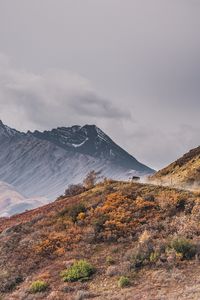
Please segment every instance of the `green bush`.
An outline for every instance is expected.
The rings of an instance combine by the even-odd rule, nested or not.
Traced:
[[[85,260],[81,260],[77,261],[68,269],[67,270],[62,272],[61,276],[63,277],[64,281],[71,282],[72,282],[80,280],[82,281],[90,279],[89,278],[95,271],[94,267],[88,262]]]
[[[48,286],[48,284],[44,281],[40,280],[36,280],[38,281],[34,281],[31,285],[30,288],[30,292],[33,293],[43,292],[47,290]]]
[[[118,285],[120,288],[124,288],[130,285],[130,281],[128,277],[122,276],[121,276],[118,281]]]
[[[170,245],[170,248],[174,249],[177,253],[182,255],[183,259],[190,259],[195,256],[196,252],[196,248],[194,244],[189,240],[185,238],[178,237],[178,238],[173,239]]]

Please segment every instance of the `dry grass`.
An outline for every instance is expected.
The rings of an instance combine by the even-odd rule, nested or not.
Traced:
[[[199,266],[198,262],[200,243],[200,208],[200,200],[197,194],[166,187],[124,182],[106,181],[83,193],[72,197],[62,198],[44,207],[0,221],[1,234],[0,239],[0,264],[5,267],[0,274],[0,291],[5,299],[33,299],[28,292],[28,288],[35,280],[43,280],[48,282],[48,290],[38,294],[36,299],[75,299],[84,295],[98,299],[199,299],[200,282],[198,278]],[[97,271],[85,282],[70,282],[64,283],[60,276],[60,272],[69,268],[75,261],[82,259],[90,261]],[[188,240],[195,245],[196,257],[192,256],[186,259],[174,249],[170,248],[171,242],[175,237],[180,237]],[[120,289],[117,282],[121,276],[129,278],[129,286],[125,289]],[[79,207],[80,203],[85,208],[72,217],[72,207]],[[108,263],[108,258],[112,258],[112,264]]]
[[[184,155],[179,159],[165,168],[157,172],[155,175],[151,176],[150,181],[155,183],[158,184],[172,186],[179,188],[183,188],[188,189],[199,191],[200,189],[200,147],[197,147]]]

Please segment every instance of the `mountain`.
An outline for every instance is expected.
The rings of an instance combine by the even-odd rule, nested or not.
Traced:
[[[117,145],[104,133],[98,127],[91,125],[66,127],[62,127],[48,131],[41,132],[37,131],[24,133],[8,127],[1,122],[0,125],[0,180],[10,183],[28,198],[33,197],[47,197],[52,200],[63,192],[68,184],[77,183],[81,182],[88,172],[92,170],[102,171],[102,176],[118,179],[126,179],[133,175],[146,175],[152,173],[153,170],[140,163],[133,157]]]
[[[7,216],[7,211],[8,207],[12,206],[14,202],[15,203],[19,203],[24,201],[25,199],[25,197],[24,197],[19,193],[10,185],[3,182],[0,182],[0,216]]]
[[[200,299],[200,287],[199,274],[200,270],[199,257],[200,253],[199,240],[199,216],[200,206],[199,197],[192,192],[166,187],[128,182],[118,182],[110,180],[99,184],[88,190],[75,196],[65,197],[42,207],[5,219],[0,219],[0,295],[3,300],[13,300],[17,299],[26,300],[36,299],[41,300],[71,300],[90,299],[105,300],[118,299],[137,300],[150,299],[154,300],[165,299],[180,299],[184,300],[195,299]]]
[[[196,148],[191,150],[180,158],[163,169],[159,171],[149,178],[152,180],[166,184],[175,185],[181,187],[191,188],[200,187],[200,146]]]
[[[151,173],[153,170],[140,163],[132,156],[112,141],[104,132],[94,125],[86,125],[82,127],[80,126],[62,127],[48,131],[41,132],[37,131],[34,132],[33,135],[38,138],[49,141],[66,150],[90,156],[99,159],[107,160],[117,166],[122,168],[131,169],[138,172],[145,173]]]
[[[25,134],[21,133],[18,131],[9,127],[8,126],[3,124],[2,120],[0,120],[0,134],[1,142],[3,139],[17,137],[24,135]]]
[[[47,199],[43,198],[39,199],[28,199],[26,198],[17,191],[16,191],[14,187],[4,182],[0,182],[0,217],[7,217],[11,215],[16,214],[22,211],[29,210],[43,205],[47,203]]]

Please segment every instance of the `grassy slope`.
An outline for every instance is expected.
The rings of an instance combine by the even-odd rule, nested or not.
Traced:
[[[183,155],[182,157],[165,168],[159,171],[154,175],[150,179],[161,183],[165,183],[177,185],[184,187],[184,186],[188,187],[192,187],[199,186],[200,184],[200,147],[198,147]]]
[[[199,263],[194,259],[187,261],[166,252],[159,254],[158,260],[146,261],[139,267],[133,267],[133,254],[136,248],[141,250],[151,244],[152,251],[156,252],[161,249],[177,234],[193,240],[195,244],[199,243],[200,228],[199,224],[200,216],[200,200],[197,194],[179,190],[150,185],[144,185],[136,183],[107,182],[99,185],[86,192],[77,196],[58,200],[41,208],[4,220],[0,220],[0,289],[3,299],[18,299],[22,300],[41,299],[76,299],[77,293],[84,293],[96,299],[200,299],[200,283],[198,276],[200,269]],[[72,263],[75,259],[87,259],[95,266],[96,272],[88,282],[64,283],[59,273]],[[32,281],[42,279],[49,283],[49,288],[46,292],[33,295],[29,293],[29,287]],[[71,208],[80,204],[84,204],[86,211],[78,216],[74,222],[72,219]],[[122,275],[128,276],[130,280],[130,287],[121,290],[117,285],[118,278]],[[114,261],[112,266],[108,266],[108,256]],[[148,238],[143,235],[146,229],[149,233]]]

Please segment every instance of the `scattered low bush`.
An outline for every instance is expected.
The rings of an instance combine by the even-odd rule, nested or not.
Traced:
[[[18,284],[19,284],[24,280],[20,277],[15,277],[15,276],[12,278],[8,278],[5,282],[4,280],[0,281],[0,293],[3,292],[3,293],[7,293],[12,291],[16,288]]]
[[[137,250],[133,255],[131,259],[132,267],[138,269],[136,268],[140,268],[144,265],[149,261],[149,256],[150,254],[145,251],[139,250],[138,248],[138,252]]]
[[[75,222],[77,221],[77,218],[80,213],[84,213],[86,212],[86,208],[85,208],[84,204],[80,203],[78,204],[76,204],[69,208],[69,209],[68,213],[74,223]]]
[[[48,286],[48,285],[45,281],[41,280],[36,280],[38,281],[34,281],[31,285],[29,291],[30,289],[30,292],[34,294],[39,292],[43,292],[47,290]]]
[[[107,265],[111,265],[115,264],[115,260],[110,256],[107,256],[106,259],[106,263]]]
[[[159,258],[159,253],[155,251],[156,252],[152,252],[150,255],[149,260],[151,263],[155,263]]]
[[[132,251],[131,259],[132,267],[138,269],[136,268],[140,268],[145,265],[149,264],[149,262],[152,262],[151,259],[153,260],[154,259],[153,257],[154,249],[152,245],[147,243],[145,244],[143,244],[139,243]]]
[[[86,189],[83,185],[79,184],[72,184],[70,185],[69,185],[67,189],[65,191],[65,196],[69,197],[71,196],[75,196],[80,194],[86,191]]]
[[[83,181],[83,185],[86,189],[90,189],[94,187],[95,183],[97,182],[98,176],[99,176],[101,172],[97,172],[93,170],[94,171],[89,172],[86,177]]]
[[[79,280],[83,281],[88,280],[91,275],[95,272],[95,268],[89,262],[85,260],[80,260],[78,261],[77,261],[69,268],[61,273],[61,277],[62,276],[64,281],[70,282],[79,281]]]
[[[130,281],[128,277],[122,276],[121,276],[118,281],[118,285],[120,288],[124,288],[130,285]]]
[[[85,219],[86,215],[84,212],[80,212],[77,217],[78,222],[79,221],[83,221]]]
[[[151,238],[151,233],[146,230],[140,235],[139,239],[139,243],[142,245],[146,245],[151,241],[152,237]]]
[[[184,211],[186,204],[186,200],[184,198],[180,198],[177,200],[176,207],[177,211]]]
[[[83,290],[79,290],[76,295],[75,299],[73,300],[82,300],[86,299],[93,298],[93,296],[89,291]]]
[[[153,201],[151,202],[155,201],[155,199],[154,195],[149,194],[149,195],[144,196],[144,200],[147,201],[151,201],[149,202]]]
[[[94,229],[96,233],[98,233],[102,231],[103,229],[104,231],[104,225],[107,220],[108,220],[108,216],[107,215],[103,215],[103,214],[99,216],[95,219],[93,225],[94,223]]]
[[[60,255],[61,253],[61,248],[63,252],[64,251],[64,247],[67,241],[67,237],[65,233],[57,232],[51,232],[53,233],[49,233],[43,240],[39,241],[35,247],[34,246],[34,251],[38,254],[47,257],[51,257],[54,255]]]
[[[196,252],[196,246],[189,240],[185,238],[179,237],[177,237],[172,240],[170,244],[170,248],[174,249],[177,253],[182,255],[183,259],[190,259],[195,256]]]
[[[111,266],[109,266],[106,271],[106,276],[111,277],[115,276],[119,275],[117,276],[121,275],[121,268],[119,266],[113,265]]]

